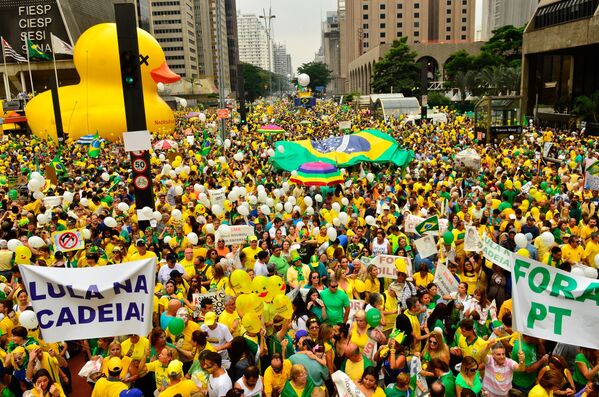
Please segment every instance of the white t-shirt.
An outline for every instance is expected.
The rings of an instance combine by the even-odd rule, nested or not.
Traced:
[[[235,382],[240,387],[242,388],[244,393],[243,396],[246,397],[260,397],[262,396],[263,388],[263,384],[262,379],[260,376],[254,388],[250,390],[244,381],[244,377],[241,377],[240,379]]]
[[[263,276],[267,277],[268,275],[268,269],[266,264],[258,260],[257,260],[255,264],[254,265],[254,275],[257,276]]]
[[[227,392],[233,388],[232,382],[230,378],[226,372],[220,376],[216,378],[211,375],[209,376],[208,391],[208,397],[224,397],[227,393]]]
[[[205,325],[201,325],[200,329],[208,334],[207,341],[211,343],[215,347],[219,347],[233,340],[233,338],[228,327],[221,323],[217,323],[217,327],[213,330]],[[219,352],[224,360],[228,360],[228,351],[225,349]]]
[[[176,270],[183,274],[185,276],[186,272],[182,265],[178,263],[176,263],[174,267],[172,269],[167,266],[169,265],[164,265],[164,266],[160,268],[157,278],[160,283],[164,284],[171,279],[170,274],[172,271]]]

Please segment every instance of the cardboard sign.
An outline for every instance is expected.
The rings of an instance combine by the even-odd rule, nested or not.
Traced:
[[[437,247],[433,236],[429,234],[426,234],[414,242],[415,245],[421,258],[427,258],[436,254],[437,254]]]
[[[437,266],[435,271],[434,282],[436,284],[441,295],[448,295],[453,292],[457,292],[459,284],[453,275],[444,263],[439,263]]]
[[[69,230],[65,231],[52,233],[52,238],[54,247],[56,251],[68,252],[83,249],[85,248],[85,241],[82,235],[80,230]]]
[[[466,226],[465,230],[464,247],[464,251],[471,251],[478,252],[482,251],[482,242],[479,234],[477,229],[473,226]]]
[[[411,259],[407,257],[396,256],[392,255],[377,255],[372,262],[379,270],[379,277],[384,278],[397,279],[397,272],[398,270],[394,262],[398,259],[402,259],[407,263],[406,274],[409,276],[411,276],[413,272]]]
[[[219,232],[217,233],[219,237],[225,240],[225,245],[244,244],[250,236],[254,235],[254,229],[252,226],[242,225],[236,225],[234,226],[230,226],[229,229],[230,230],[228,234],[222,234]]]

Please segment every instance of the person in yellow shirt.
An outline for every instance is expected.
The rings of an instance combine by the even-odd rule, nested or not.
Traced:
[[[460,332],[457,347],[451,348],[451,353],[463,357],[470,356],[474,358],[479,362],[483,362],[489,350],[491,345],[481,338],[477,336],[474,327],[474,321],[471,319],[465,319],[461,321],[459,330]]]
[[[142,373],[145,369],[149,372],[154,372],[156,385],[156,389],[160,392],[164,390],[168,387],[169,382],[167,372],[167,368],[169,363],[173,358],[174,350],[168,347],[165,347],[159,352],[158,359],[150,362],[146,364],[146,360],[141,360],[140,363],[139,372]]]
[[[183,364],[180,360],[172,360],[167,367],[167,372],[170,382],[167,388],[158,395],[160,397],[169,397],[182,396],[199,397],[203,395],[193,381],[184,377]]]
[[[194,331],[200,330],[200,325],[193,321],[190,321],[187,309],[183,307],[177,310],[177,317],[183,319],[185,325],[181,335],[174,335],[167,329],[167,335],[174,341],[178,341],[175,343],[180,359],[184,362],[189,362],[193,360],[194,354],[194,348],[192,338]]]
[[[194,264],[194,253],[192,248],[186,248],[184,252],[184,258],[181,260],[179,262],[184,269],[186,274],[189,278],[193,277],[196,273],[195,267]]]
[[[241,324],[241,318],[237,312],[235,303],[237,297],[231,296],[226,296],[224,303],[225,310],[221,313],[219,318],[219,322],[227,326],[233,337],[242,336],[244,332],[243,327]]]
[[[265,371],[263,380],[264,390],[266,397],[271,397],[276,392],[279,396],[286,382],[290,375],[292,364],[289,360],[285,359],[280,353],[273,353],[271,360],[271,365]]]
[[[433,282],[434,278],[433,274],[430,273],[428,268],[426,264],[422,263],[419,267],[418,272],[414,273],[413,278],[414,284],[418,287],[427,288],[428,284]]]
[[[133,253],[129,258],[129,261],[134,261],[152,258],[157,258],[157,257],[156,253],[147,250],[146,243],[141,239],[137,239],[136,244],[137,252]]]
[[[130,357],[134,360],[140,360],[144,355],[146,351],[150,349],[150,343],[148,339],[139,335],[131,334],[128,339],[127,339],[121,343],[121,350],[123,355]]]
[[[528,394],[528,397],[553,397],[555,391],[560,390],[564,377],[562,373],[558,370],[550,369],[543,374],[537,385],[532,388]]]
[[[593,232],[591,235],[591,239],[587,242],[584,253],[584,259],[586,264],[592,267],[599,268],[595,262],[595,258],[599,253],[599,232]]]
[[[291,258],[292,264],[287,271],[287,283],[293,290],[299,286],[301,288],[307,284],[309,280],[310,268],[306,265],[301,262],[301,258],[297,252],[298,251],[291,251]]]
[[[246,256],[245,257],[243,265],[244,265],[245,269],[249,270],[253,270],[254,265],[256,261],[256,256],[262,249],[258,245],[257,237],[252,235],[249,239],[250,245],[242,249],[242,253]]]
[[[570,264],[575,264],[581,262],[584,256],[585,252],[584,248],[579,245],[580,239],[575,236],[570,236],[569,243],[562,246],[562,256],[563,260],[572,263]]]

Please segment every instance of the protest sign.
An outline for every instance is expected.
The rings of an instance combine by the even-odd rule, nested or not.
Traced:
[[[242,244],[246,243],[248,238],[254,234],[254,229],[252,226],[242,225],[237,225],[228,227],[228,232],[225,234],[219,231],[217,236],[225,240],[225,245]]]
[[[347,374],[339,370],[334,373],[330,376],[335,384],[339,396],[348,397],[365,397],[364,395],[355,383],[351,380]]]
[[[511,271],[510,258],[511,252],[497,244],[485,234],[483,234],[482,242],[483,244],[482,249],[484,257],[491,262],[499,266],[505,270]]]
[[[514,322],[514,329],[524,334],[544,339],[567,344],[572,344],[575,337],[576,345],[599,350],[599,338],[597,338],[597,317],[596,312],[599,305],[599,281],[564,271],[512,253],[511,261],[512,269],[513,318]]]
[[[363,309],[364,307],[365,302],[363,300],[349,299],[350,305],[350,311],[348,317],[348,321],[351,325],[353,322],[353,320],[356,312]]]
[[[586,159],[585,164],[585,188],[592,190],[599,190],[599,162],[595,159]]]
[[[192,294],[192,302],[194,306],[196,306],[200,311],[200,304],[203,299],[208,298],[212,300],[213,306],[213,310],[218,316],[224,311],[224,306],[225,294],[222,290],[220,291],[212,292],[200,294],[196,293]]]
[[[209,197],[211,205],[211,206],[218,205],[222,208],[223,208],[225,199],[226,191],[225,193],[225,188],[221,188],[219,189],[213,190],[209,190]]]
[[[152,328],[153,296],[155,281],[156,257],[137,261],[108,266],[85,268],[51,268],[29,265],[19,265],[25,286],[38,319],[42,337],[46,343],[95,338],[126,334],[148,335]]]
[[[377,343],[373,338],[369,337],[367,342],[363,349],[363,352],[364,356],[368,358],[369,360],[374,361],[374,356],[377,350]]]
[[[80,231],[78,230],[68,230],[61,232],[56,232],[52,234],[53,245],[54,245],[56,251],[60,251],[65,252],[83,249],[85,248],[85,241]]]
[[[465,230],[466,230],[465,234],[464,243],[464,251],[471,251],[478,252],[482,251],[482,242],[477,229],[473,226],[466,226]]]
[[[424,218],[410,214],[405,217],[404,231],[408,233],[417,233],[415,228],[420,224],[425,221],[426,218]],[[437,235],[442,235],[448,228],[449,223],[448,219],[442,218],[438,219],[439,225],[439,231],[425,232],[425,233],[431,233]]]
[[[448,295],[453,292],[457,292],[459,283],[452,274],[444,263],[439,263],[436,268],[433,282],[436,284],[441,295]]]
[[[379,276],[377,277],[384,278],[397,279],[397,272],[398,270],[395,263],[397,259],[403,259],[406,264],[406,272],[408,276],[412,276],[412,263],[410,258],[391,255],[378,255],[370,262],[373,264],[379,269]]]
[[[437,254],[437,247],[433,236],[429,234],[426,234],[414,242],[415,245],[421,258],[427,258],[436,254]]]
[[[413,356],[410,363],[410,388],[413,394],[409,394],[412,396],[418,397],[426,395],[428,391],[428,386],[425,377],[421,373],[422,369],[422,365],[420,360],[418,356]]]

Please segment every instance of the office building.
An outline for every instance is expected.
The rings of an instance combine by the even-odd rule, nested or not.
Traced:
[[[272,61],[269,69],[269,51],[272,59],[272,48],[269,48],[269,43],[265,26],[257,16],[252,14],[238,14],[237,19],[238,40],[239,50],[239,61],[248,63],[266,70],[274,70]]]
[[[493,36],[493,31],[507,25],[512,25],[518,27],[526,25],[533,15],[538,5],[539,0],[481,0],[482,14],[482,19],[480,25],[480,30],[476,32],[476,40],[487,41]]]
[[[291,62],[291,55],[287,53],[285,44],[278,44],[274,43],[273,46],[273,61],[274,73],[282,76],[293,75],[293,72]]]
[[[326,19],[322,24],[322,45],[324,58],[324,62],[332,73],[331,76],[332,79],[327,88],[327,92],[334,94],[343,93],[344,91],[344,84],[341,78],[340,38],[338,11],[328,11]]]

